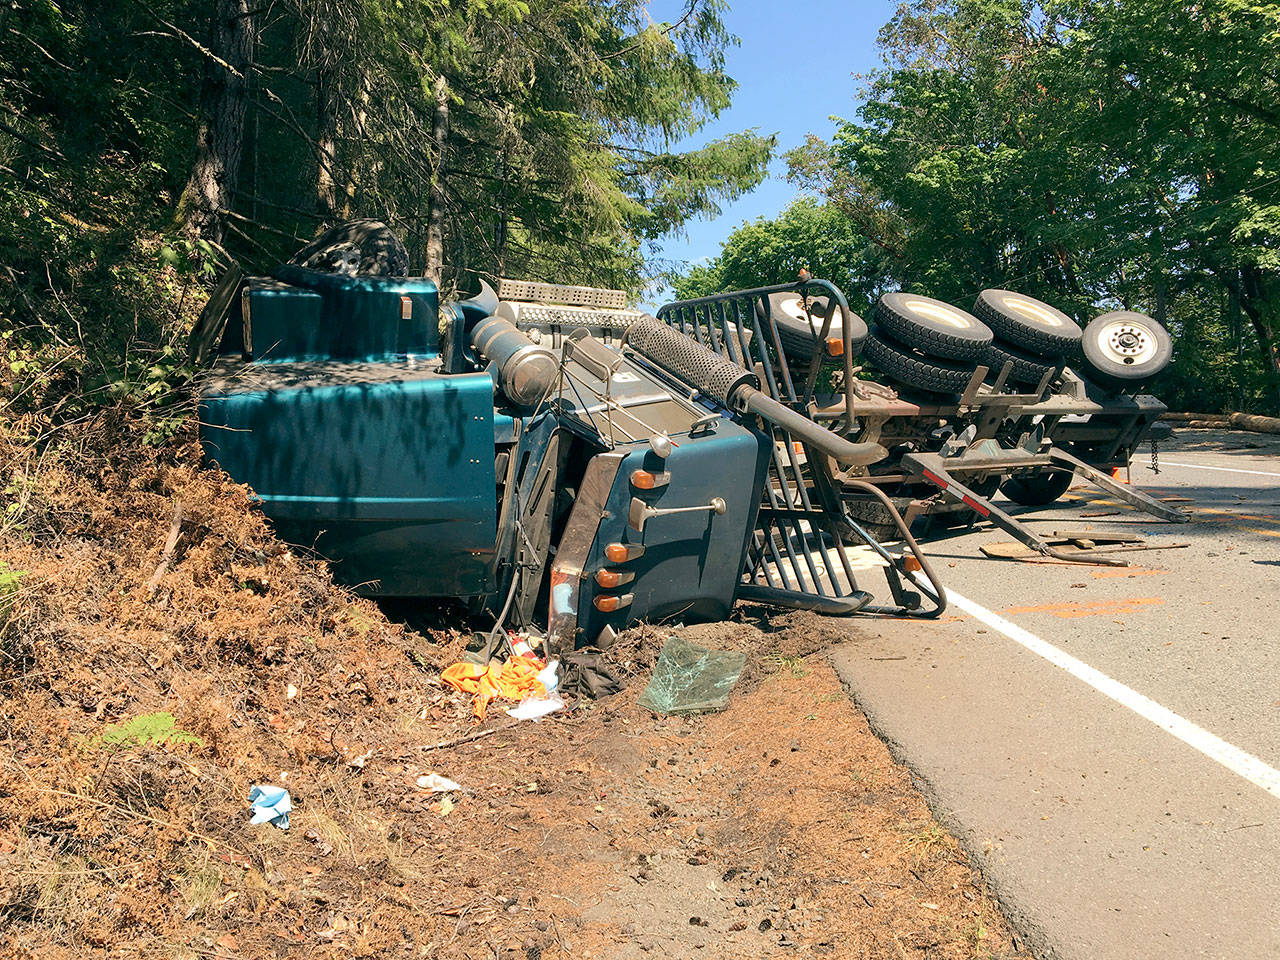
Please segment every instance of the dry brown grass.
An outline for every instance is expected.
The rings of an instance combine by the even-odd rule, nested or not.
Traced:
[[[375,606],[333,586],[323,564],[295,555],[275,539],[243,487],[202,466],[191,442],[159,452],[121,436],[104,440],[107,424],[95,424],[38,447],[3,437],[0,453],[11,481],[1,514],[0,561],[23,573],[0,631],[0,941],[10,950],[37,943],[75,955],[129,941],[141,953],[189,942],[191,930],[274,908],[281,902],[275,884],[229,884],[228,868],[268,877],[267,861],[312,823],[341,859],[357,862],[362,844],[358,810],[368,806],[359,775],[346,764],[364,742],[390,742],[434,692],[403,653],[404,628],[387,621]],[[252,783],[279,781],[282,771],[298,779],[299,832],[245,831],[246,797]],[[103,732],[164,710],[184,738],[104,747]],[[173,559],[151,592],[145,587],[157,569],[176,501],[184,513]],[[290,701],[289,684],[302,691]]]
[[[610,957],[685,958],[700,937],[708,959],[794,955],[779,930],[830,957],[897,958],[905,951],[950,960],[1010,952],[1007,929],[953,841],[938,832],[911,783],[842,694],[830,666],[809,655],[834,637],[830,626],[800,614],[771,623],[755,609],[738,622],[687,629],[692,641],[747,652],[749,663],[727,712],[706,718],[656,718],[635,703],[670,628],[628,630],[611,656],[630,684],[622,695],[532,724],[511,725],[498,713],[491,737],[436,750],[473,729],[468,699],[441,690],[434,671],[457,657],[465,632],[434,608],[416,612],[412,631],[332,583],[325,568],[278,543],[242,486],[201,465],[193,443],[151,451],[125,423],[89,425],[40,451],[0,438],[0,456],[21,480],[21,498],[0,535],[0,561],[22,571],[0,638],[0,956],[33,960],[84,958],[436,957],[517,960]],[[283,779],[295,802],[290,831],[248,826],[247,791]],[[464,784],[452,812],[414,786],[416,777],[434,769]],[[183,517],[171,560],[155,579],[178,501]],[[636,925],[643,910],[655,915],[655,937]]]

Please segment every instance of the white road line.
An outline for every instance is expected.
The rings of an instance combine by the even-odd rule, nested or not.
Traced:
[[[1226,468],[1195,464],[1191,464],[1172,461],[1162,457],[1160,460],[1161,467],[1167,465],[1188,468],[1221,472],[1228,472],[1260,476],[1276,477],[1280,479],[1280,473],[1275,473],[1258,471],[1246,470],[1235,468]]]
[[[1113,679],[1004,618],[947,588],[946,593],[948,602],[975,617],[1019,644],[1097,690],[1114,701],[1130,709],[1206,756],[1276,797],[1280,799],[1280,771],[1176,714],[1142,694]]]

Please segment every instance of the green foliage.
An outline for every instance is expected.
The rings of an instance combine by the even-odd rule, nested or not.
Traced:
[[[475,275],[524,275],[536,279],[641,288],[646,246],[695,217],[708,216],[762,180],[773,148],[771,138],[747,131],[682,154],[671,146],[728,107],[735,82],[724,73],[723,51],[730,42],[723,0],[699,0],[675,23],[654,23],[643,0],[458,0],[335,0],[325,5],[292,0],[266,7],[229,0],[160,0],[142,5],[20,0],[0,6],[0,372],[3,426],[12,429],[38,411],[45,424],[80,416],[97,403],[163,411],[151,438],[163,443],[190,373],[182,360],[183,340],[221,263],[232,256],[253,272],[268,272],[332,221],[368,215],[386,220],[407,237],[413,267],[422,269],[433,182],[443,188],[445,282],[473,288]],[[216,145],[221,159],[236,159],[239,177],[227,177],[216,231],[194,230],[190,182],[213,115],[209,89],[229,86],[228,62],[218,46],[229,16],[249,24],[251,54],[238,83],[243,122]],[[450,112],[443,142],[434,131],[439,80]]]
[[[175,236],[164,239],[156,253],[157,266],[171,269],[180,276],[195,277],[207,282],[216,282],[219,275],[217,251],[209,241],[201,239],[194,240],[183,236]]]
[[[573,283],[599,283],[637,289],[643,284],[643,246],[695,217],[715,215],[721,203],[755,186],[764,176],[773,140],[751,133],[732,135],[693,152],[675,153],[669,147],[727,107],[735,83],[723,72],[723,48],[734,40],[724,27],[720,0],[700,0],[679,23],[653,23],[642,0],[458,4],[454,6],[420,0],[399,4],[346,0],[331,7],[297,3],[297,19],[304,25],[303,68],[327,89],[325,128],[334,139],[334,171],[347,196],[344,213],[382,216],[404,224],[413,263],[425,257],[427,184],[435,183],[444,191],[446,280],[467,286],[472,275],[510,275]],[[448,136],[436,144],[432,123],[439,77],[447,84]],[[314,157],[295,158],[292,169],[313,169]]]
[[[805,676],[807,672],[803,657],[799,656],[789,657],[775,653],[767,654],[763,661],[766,670],[772,673],[779,673],[785,670],[794,678],[800,678]]]
[[[8,622],[9,616],[18,593],[21,581],[26,571],[14,569],[4,562],[0,560],[0,635],[3,635],[4,629]]]
[[[41,3],[7,4],[0,12],[0,300],[0,325],[5,363],[0,369],[0,394],[6,395],[0,425],[10,430],[30,412],[40,410],[48,421],[78,417],[90,406],[138,394],[137,384],[155,364],[151,353],[176,344],[200,303],[199,270],[184,270],[179,256],[172,265],[158,263],[159,236],[172,224],[171,202],[182,182],[192,141],[188,104],[195,100],[190,63],[153,35],[158,18],[179,19],[188,6],[168,1],[153,6]],[[162,393],[152,379],[148,397]]]
[[[118,724],[110,724],[95,742],[104,749],[126,749],[134,747],[148,747],[165,748],[190,745],[199,747],[203,745],[201,738],[176,726],[175,719],[171,713],[163,711],[143,714]]]
[[[723,291],[795,281],[801,269],[807,269],[815,276],[830,280],[845,291],[854,310],[866,309],[878,291],[866,283],[877,276],[877,252],[855,224],[832,205],[819,203],[810,198],[800,198],[773,220],[762,218],[737,228],[725,243],[720,254],[712,262],[692,268],[685,276],[674,278],[673,285],[679,299],[704,296]]]
[[[710,265],[696,268],[674,285],[682,296],[787,279],[798,262],[850,289],[850,301],[866,303],[884,288],[912,289],[967,306],[984,287],[1009,287],[1042,298],[1085,322],[1104,310],[1123,307],[1148,311],[1171,330],[1176,362],[1158,386],[1172,404],[1186,408],[1280,410],[1280,111],[1274,109],[1280,84],[1264,52],[1280,47],[1280,14],[1274,4],[1218,0],[1174,10],[1156,0],[1065,0],[1045,4],[1008,0],[915,0],[903,4],[879,36],[885,64],[865,85],[856,118],[842,122],[830,143],[813,138],[788,156],[792,180],[821,197],[822,205],[802,201],[775,220],[741,226]]]

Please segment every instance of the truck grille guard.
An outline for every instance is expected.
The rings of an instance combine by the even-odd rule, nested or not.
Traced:
[[[847,312],[847,301],[835,286],[823,280],[803,280],[797,283],[758,288],[668,304],[660,309],[655,320],[646,318],[632,325],[626,337],[630,346],[652,363],[740,415],[759,417],[773,445],[757,526],[750,536],[739,599],[837,615],[859,613],[936,618],[946,607],[945,591],[893,503],[876,486],[857,479],[835,479],[832,465],[865,465],[881,459],[887,453],[878,443],[854,443],[815,423],[808,414],[821,371],[834,308],[823,318],[809,317],[818,347],[807,371],[792,371],[767,302],[770,294],[793,291],[807,297],[822,295]],[[905,545],[901,556],[895,556],[850,516],[841,494],[841,488],[853,488],[880,500]],[[863,542],[873,555],[872,566],[882,564],[893,604],[875,603],[871,594],[858,586],[855,567],[865,555],[851,553],[845,543],[851,536]],[[849,325],[841,323],[842,359],[846,385],[853,382]],[[846,390],[843,421],[852,423],[850,399]]]

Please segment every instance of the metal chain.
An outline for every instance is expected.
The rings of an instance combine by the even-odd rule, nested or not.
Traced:
[[[1152,472],[1156,474],[1160,474],[1158,442],[1152,437],[1150,441],[1151,464],[1150,464]]]

